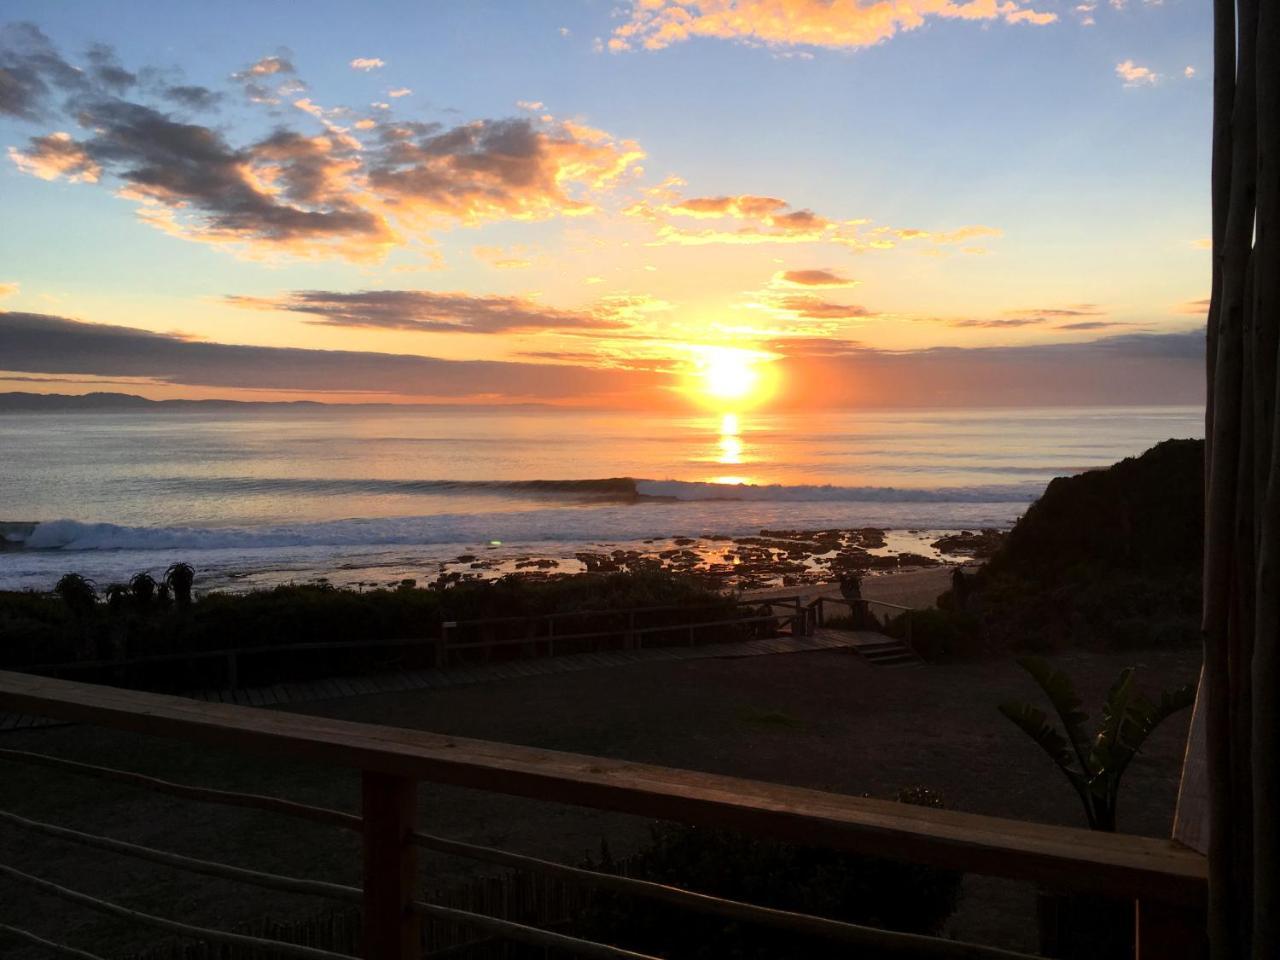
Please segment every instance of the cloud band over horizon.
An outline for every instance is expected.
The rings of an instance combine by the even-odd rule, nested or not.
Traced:
[[[672,373],[649,369],[607,369],[570,362],[553,364],[510,361],[454,360],[414,355],[212,343],[119,326],[89,323],[52,315],[0,311],[0,365],[5,371],[28,374],[147,378],[159,384],[247,390],[310,391],[321,395],[354,392],[443,401],[486,400],[494,402],[610,402],[621,406],[662,409],[676,382]],[[937,348],[914,351],[886,351],[819,338],[811,343],[787,341],[783,346],[792,352],[777,362],[784,385],[779,407],[1108,404],[1195,404],[1203,401],[1204,332],[1132,334],[1082,342],[1003,347]]]

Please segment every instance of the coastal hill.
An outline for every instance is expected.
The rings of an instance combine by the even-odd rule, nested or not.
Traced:
[[[308,400],[246,401],[227,399],[175,399],[155,400],[137,395],[114,392],[92,392],[84,394],[49,394],[29,392],[0,392],[0,414],[10,413],[101,412],[168,412],[226,410],[274,410],[291,409],[314,410],[390,410],[401,411],[418,409],[455,410],[487,409],[496,406],[511,406],[500,404],[448,403],[397,403],[376,401],[352,403],[332,403]],[[547,408],[555,405],[537,402],[523,402],[518,405],[521,410]]]
[[[313,401],[252,402],[219,399],[203,400],[174,399],[170,400],[153,400],[138,395],[110,392],[93,392],[80,395],[34,393],[30,392],[0,392],[0,413],[79,412],[113,412],[212,409],[238,409],[262,407],[294,407],[313,408],[327,405]]]
[[[1070,644],[1113,649],[1193,641],[1198,634],[1199,584],[1203,537],[1203,440],[1167,440],[1135,458],[1128,458],[1110,467],[1052,481],[1041,498],[1030,507],[960,599],[952,591],[940,598],[940,605],[970,616],[989,651],[1013,648],[1051,650]]]
[[[1014,574],[1046,586],[1058,583],[1078,569],[1155,573],[1199,571],[1203,540],[1203,440],[1167,440],[1136,457],[1127,458],[1110,467],[1054,479],[1020,519],[986,567],[991,574]]]

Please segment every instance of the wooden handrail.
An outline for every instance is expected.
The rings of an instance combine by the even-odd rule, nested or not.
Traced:
[[[712,627],[741,626],[790,620],[794,617],[792,613],[761,616],[665,625],[660,625],[568,634],[558,634],[553,637],[556,643],[617,636],[623,633],[639,636]],[[492,640],[450,642],[445,646],[449,650],[459,650],[521,645],[548,639],[547,635],[521,635]]]
[[[811,606],[819,601],[840,603],[849,606],[856,604],[872,604],[883,607],[905,611],[914,611],[918,608],[897,604],[872,598],[847,598],[842,596],[820,595],[810,602]]]
[[[235,673],[235,661],[242,657],[322,651],[390,649],[409,647],[437,647],[443,643],[450,649],[512,645],[546,638],[534,636],[495,641],[465,642],[447,642],[449,633],[460,628],[515,623],[549,622],[570,617],[603,616],[633,616],[638,613],[699,610],[697,606],[672,605],[662,606],[582,611],[444,622],[442,635],[417,638],[379,638],[356,641],[315,641],[287,644],[158,653],[112,659],[78,660],[23,665],[22,670],[29,672],[55,672],[118,668],[206,660],[227,660],[232,664],[230,672]],[[704,621],[683,621],[676,624],[635,627],[628,626],[610,630],[557,635],[557,642],[627,634],[634,635],[787,619],[793,614],[773,614],[768,616]],[[756,601],[728,601],[737,607],[785,606],[789,609],[801,601],[798,596]],[[715,610],[714,603],[706,609]]]
[[[793,605],[801,598],[797,595],[774,598],[736,599],[726,596],[704,604],[682,604],[573,611],[567,611],[450,621],[456,626],[475,626],[522,622],[533,620],[556,620],[574,617],[601,616],[679,611],[686,612],[702,608],[713,609],[720,604],[757,607],[767,604],[772,606]]]
[[[251,752],[333,764],[400,779],[433,782],[666,819],[728,827],[796,842],[1041,883],[1051,887],[1195,906],[1205,902],[1206,858],[1174,841],[1105,833],[920,807],[737,778],[416,731],[118,689],[0,671],[0,708]]]

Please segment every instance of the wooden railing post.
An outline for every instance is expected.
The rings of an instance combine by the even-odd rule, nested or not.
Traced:
[[[1204,913],[1196,909],[1139,898],[1135,903],[1135,960],[1202,960],[1209,955]]]
[[[448,663],[448,645],[451,632],[456,625],[454,622],[444,622],[441,624],[440,637],[436,647],[436,667],[440,669],[446,668]]]
[[[363,855],[363,960],[420,960],[422,949],[420,917],[411,909],[417,881],[416,847],[410,841],[416,818],[416,781],[400,776],[364,771],[362,775]]]

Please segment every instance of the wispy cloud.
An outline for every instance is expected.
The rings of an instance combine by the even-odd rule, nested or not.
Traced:
[[[813,320],[842,320],[866,318],[872,314],[865,307],[858,305],[837,303],[819,297],[808,295],[792,295],[777,298],[772,301],[773,306],[790,314],[795,318]]]
[[[1000,229],[983,225],[969,225],[945,232],[875,225],[866,219],[835,219],[805,208],[796,208],[782,198],[764,195],[684,196],[682,179],[672,178],[646,192],[645,198],[623,209],[625,215],[650,222],[656,229],[655,243],[683,245],[832,243],[855,249],[890,249],[905,241],[919,241],[938,246],[961,244],[976,238],[1001,236]]]
[[[0,299],[4,299],[13,296],[17,295],[20,290],[20,284],[17,282],[0,282]]]
[[[947,318],[943,320],[948,326],[966,328],[1004,329],[1033,326],[1052,325],[1056,324],[1055,329],[1072,330],[1097,329],[1114,324],[1093,318],[1106,317],[1107,311],[1099,305],[1090,303],[1081,303],[1064,306],[1050,307],[1027,307],[1004,311],[999,317]],[[1073,321],[1069,324],[1058,324],[1062,320]]]
[[[834,271],[827,269],[798,269],[796,270],[781,271],[774,275],[773,282],[776,286],[842,288],[857,286],[861,281],[848,278]]]
[[[387,64],[381,58],[367,58],[361,57],[350,60],[349,66],[353,69],[360,71],[367,72],[382,68]]]
[[[858,0],[633,0],[624,22],[616,27],[607,45],[614,52],[636,49],[658,50],[696,38],[716,38],[769,46],[803,46],[850,49],[874,45],[903,32],[922,27],[929,19],[951,19],[1045,25],[1057,21],[1056,13],[1038,10],[1016,0],[905,0],[892,4],[863,3]]]
[[[304,289],[273,298],[228,296],[227,301],[238,306],[285,311],[307,315],[311,322],[334,326],[408,330],[425,332],[486,334],[525,333],[553,330],[619,330],[629,326],[612,303],[601,303],[591,310],[575,311],[550,308],[528,299],[508,296],[478,296],[460,292],[439,292],[419,290],[371,290],[348,293]]]
[[[534,266],[534,259],[522,248],[508,248],[480,245],[472,248],[472,255],[477,259],[496,269],[525,269]]]

